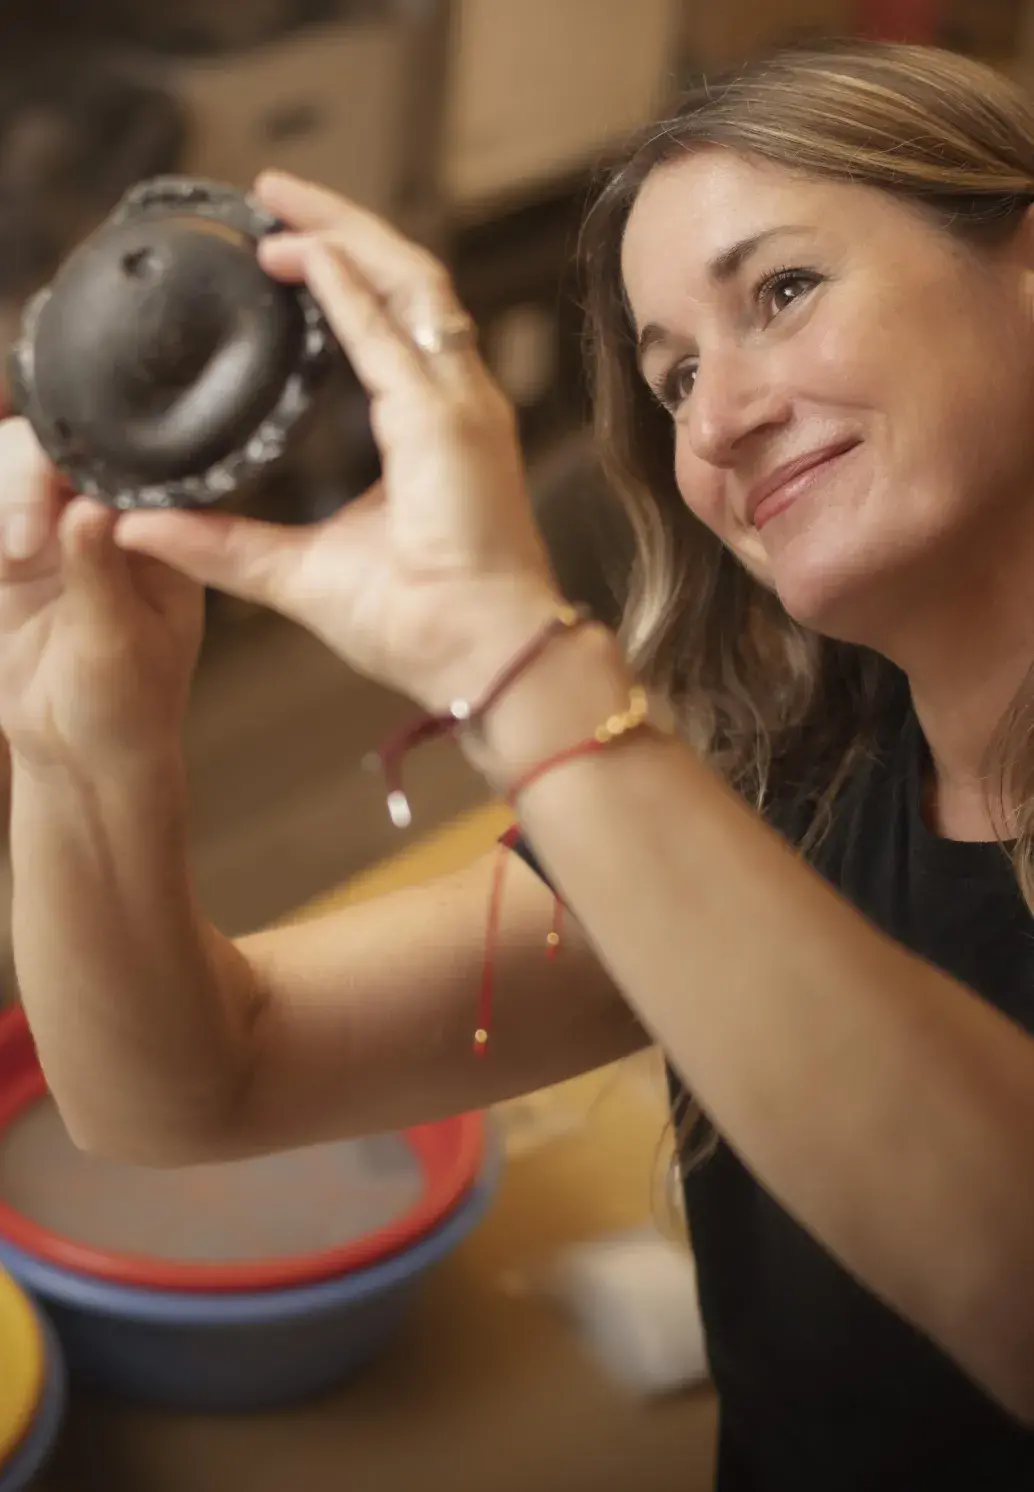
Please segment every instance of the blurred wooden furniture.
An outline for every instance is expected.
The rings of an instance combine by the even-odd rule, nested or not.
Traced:
[[[440,243],[445,224],[440,187],[440,159],[449,84],[451,0],[381,0],[360,6],[354,18],[304,26],[265,45],[209,58],[182,58],[162,63],[163,80],[186,106],[192,127],[183,169],[247,188],[261,168],[276,167],[314,179],[384,214],[423,242]]]
[[[526,200],[567,175],[592,169],[596,156],[661,110],[674,86],[684,0],[536,0],[507,5],[496,0],[453,0],[453,43],[443,149],[443,191],[452,211],[461,218],[489,216],[514,197]]]

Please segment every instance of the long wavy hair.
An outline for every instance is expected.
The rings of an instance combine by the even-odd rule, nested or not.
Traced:
[[[642,382],[636,363],[634,328],[622,285],[621,246],[630,210],[652,171],[696,148],[718,145],[813,177],[877,188],[928,213],[946,232],[977,249],[1002,243],[1016,230],[1034,199],[1034,105],[1019,87],[983,64],[939,49],[880,43],[846,42],[776,52],[694,85],[675,114],[639,133],[612,167],[584,222],[580,249],[586,299],[588,356],[597,440],[604,469],[630,520],[637,548],[622,630],[627,655],[641,677],[669,699],[688,738],[729,784],[764,811],[774,789],[798,792],[804,809],[800,853],[813,851],[829,824],[833,804],[861,758],[870,751],[900,674],[872,651],[826,638],[802,627],[687,508],[675,485],[672,423]],[[995,822],[1005,826],[1005,801],[1011,804],[1008,848],[1025,901],[1034,914],[1034,673],[996,729],[985,770]],[[713,1148],[715,1134],[687,1095],[679,1131],[693,1139],[685,1165]]]

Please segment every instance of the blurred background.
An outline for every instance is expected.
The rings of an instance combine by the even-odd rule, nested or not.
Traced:
[[[610,145],[663,107],[689,76],[779,42],[853,32],[933,39],[1022,73],[1027,64],[1033,8],[1019,0],[664,0],[91,0],[5,0],[0,51],[0,352],[14,335],[23,302],[135,180],[163,171],[191,172],[247,186],[262,166],[278,165],[315,178],[376,208],[445,257],[480,324],[486,355],[519,408],[537,503],[565,587],[607,615],[626,560],[623,525],[595,470],[585,437],[574,246],[591,174]],[[212,597],[208,640],[187,735],[194,786],[197,873],[203,901],[221,927],[235,934],[289,910],[405,842],[387,824],[378,783],[359,770],[360,759],[410,707],[355,678],[307,637],[278,621]],[[365,484],[371,460],[360,412],[343,403],[339,419],[262,494],[266,512],[300,522],[332,509]],[[413,759],[416,835],[476,801],[482,789],[448,748]],[[11,993],[6,867],[0,862],[0,982]]]
[[[445,259],[480,326],[484,353],[518,408],[534,498],[564,589],[613,618],[629,553],[623,521],[596,467],[587,434],[574,245],[592,177],[612,145],[670,104],[688,80],[775,44],[850,33],[940,43],[1034,82],[1034,0],[4,0],[0,22],[0,353],[16,334],[23,304],[138,179],[184,171],[247,187],[261,167],[280,165],[373,206]],[[600,1095],[543,1111],[548,1135],[596,1126],[548,1172],[514,1171],[494,1233],[426,1304],[419,1332],[351,1407],[317,1406],[277,1420],[222,1424],[82,1409],[51,1489],[214,1492],[239,1479],[257,1492],[398,1489],[415,1481],[460,1492],[709,1488],[715,1420],[709,1393],[648,1411],[598,1377],[520,1309],[512,1254],[648,1216],[650,1175],[665,1111],[654,1068],[647,1119],[599,1109]],[[211,596],[208,634],[187,725],[197,887],[210,917],[231,936],[288,915],[482,802],[485,790],[448,746],[417,752],[409,769],[415,824],[405,835],[389,827],[380,782],[361,768],[363,756],[412,713],[409,703],[354,676],[311,637],[275,617]],[[259,495],[264,513],[298,523],[336,510],[369,480],[373,455],[355,396]],[[10,874],[0,814],[0,1002],[17,996],[10,944]],[[533,1106],[510,1121],[538,1123]]]

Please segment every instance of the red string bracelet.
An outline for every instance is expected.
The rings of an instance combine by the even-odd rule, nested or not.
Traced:
[[[475,705],[461,699],[454,701],[446,714],[420,716],[364,761],[364,765],[379,766],[385,779],[389,814],[395,827],[407,828],[412,820],[410,804],[402,784],[401,769],[405,756],[420,744],[476,726],[505,693],[541,655],[555,638],[593,620],[587,607],[565,605],[561,606],[526,646],[506,666]],[[632,689],[626,710],[608,717],[589,738],[556,753],[523,774],[508,790],[505,801],[514,808],[520,795],[542,776],[577,758],[593,754],[647,723],[648,707],[646,692],[639,685]],[[474,1047],[475,1054],[484,1055],[489,1041],[494,975],[504,873],[509,851],[519,834],[519,825],[503,835],[492,881]],[[555,957],[560,948],[563,902],[555,895],[552,925],[546,940],[548,957]]]
[[[520,776],[507,792],[505,801],[514,809],[519,797],[532,785],[547,774],[572,761],[595,754],[648,723],[648,700],[645,690],[636,685],[632,690],[626,709],[607,718],[590,737],[553,754]],[[498,941],[504,875],[510,852],[520,832],[519,825],[515,825],[502,837],[492,879],[478,1007],[478,1020],[474,1035],[474,1051],[479,1057],[486,1054],[490,1036],[495,957]],[[559,895],[554,892],[554,912],[551,928],[546,940],[548,958],[556,957],[561,945],[561,933],[564,905]]]
[[[403,759],[414,748],[430,740],[453,734],[459,730],[474,727],[545,650],[557,636],[581,627],[593,619],[587,607],[564,605],[558,607],[553,616],[499,674],[476,705],[462,699],[454,700],[446,714],[420,716],[365,760],[365,766],[379,766],[386,782],[389,817],[397,828],[407,828],[412,822],[411,808],[402,784],[401,771]]]

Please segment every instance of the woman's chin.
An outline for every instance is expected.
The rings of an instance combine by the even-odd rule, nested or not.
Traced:
[[[857,555],[819,556],[812,554],[806,563],[774,562],[769,564],[769,582],[788,615],[802,627],[840,640],[862,642],[870,629],[864,622],[876,603],[874,577],[870,569],[860,569]]]

